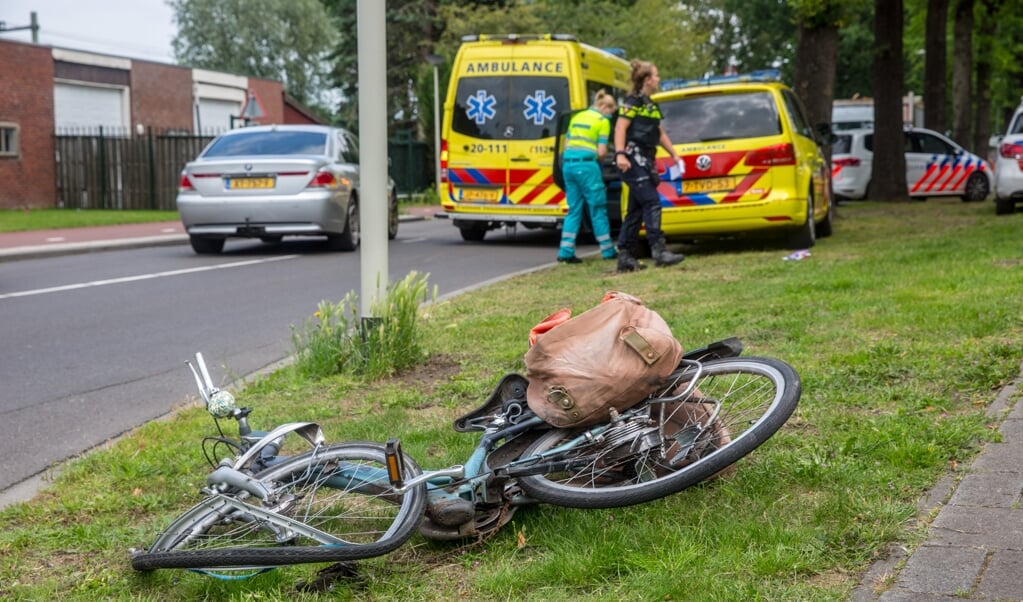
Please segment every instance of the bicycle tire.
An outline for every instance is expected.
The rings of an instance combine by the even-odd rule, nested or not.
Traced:
[[[275,512],[344,540],[342,544],[326,544],[298,534],[286,541],[279,541],[269,522],[235,512],[229,517],[217,507],[217,498],[208,498],[173,521],[147,551],[131,557],[132,568],[142,571],[163,568],[203,569],[207,570],[264,568],[295,564],[356,560],[385,554],[399,547],[415,533],[425,511],[426,489],[421,485],[400,494],[394,492],[386,476],[384,448],[379,443],[347,442],[329,446],[293,457],[254,475],[257,480],[278,482],[285,493],[296,496]],[[360,469],[370,480],[360,479],[357,485],[345,476],[348,487],[337,488],[340,470],[350,471]],[[410,478],[422,473],[417,464],[405,455],[405,477]],[[336,477],[333,486],[324,482],[332,476]]]
[[[684,463],[672,465],[670,453],[682,448],[676,440],[658,439],[656,443],[638,439],[616,440],[611,429],[593,441],[582,442],[560,453],[548,451],[576,438],[588,429],[556,429],[539,438],[519,458],[527,467],[531,457],[546,451],[551,473],[520,475],[518,482],[524,491],[539,501],[561,506],[581,508],[611,508],[643,503],[675,493],[717,474],[757,448],[780,428],[796,408],[801,392],[800,378],[793,368],[780,360],[756,357],[738,357],[705,362],[696,389],[700,395],[693,400],[664,404],[674,413],[664,422],[672,421],[678,431],[680,412],[699,409],[706,416],[706,404],[699,400],[715,399],[721,403],[720,412],[710,427],[698,435]],[[689,377],[679,382],[678,391],[693,379]],[[642,403],[651,405],[651,416],[658,416],[656,404]],[[647,432],[658,432],[657,425],[649,428]]]

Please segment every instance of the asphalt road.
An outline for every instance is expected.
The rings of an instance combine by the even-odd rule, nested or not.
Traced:
[[[250,374],[283,361],[293,350],[290,327],[303,325],[323,299],[339,301],[350,291],[360,291],[359,253],[328,253],[319,240],[288,240],[276,246],[246,241],[230,241],[221,256],[196,256],[187,244],[13,261],[0,264],[0,417],[0,499],[36,480],[50,467],[162,415],[194,397],[194,382],[184,362],[200,350],[216,373]],[[431,288],[436,285],[442,297],[498,279],[552,263],[557,251],[557,232],[546,231],[490,232],[483,244],[465,243],[447,219],[402,223],[398,238],[388,245],[390,279],[397,281],[413,269],[428,274]]]

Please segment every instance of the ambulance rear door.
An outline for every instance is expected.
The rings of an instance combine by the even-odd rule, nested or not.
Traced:
[[[480,47],[466,60],[465,69],[457,84],[448,144],[448,173],[453,199],[464,210],[473,210],[466,205],[478,205],[480,211],[496,211],[498,215],[509,214],[509,221],[551,221],[553,217],[563,215],[558,206],[564,200],[564,194],[553,182],[554,145],[559,114],[571,110],[569,49],[562,45],[544,44],[535,50],[532,44],[520,44]]]

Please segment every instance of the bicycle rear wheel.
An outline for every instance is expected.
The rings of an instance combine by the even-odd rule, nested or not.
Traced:
[[[557,505],[582,508],[611,508],[646,502],[675,493],[719,473],[762,444],[782,426],[795,409],[802,390],[798,374],[786,363],[770,358],[740,357],[705,362],[692,396],[672,403],[645,402],[621,414],[626,419],[619,425],[600,425],[586,429],[556,429],[539,438],[515,463],[521,488],[536,500]],[[692,382],[695,373],[682,378],[674,390],[679,391]]]
[[[256,474],[254,478],[271,485],[276,494],[272,506],[238,494],[211,496],[182,515],[167,528],[147,551],[133,556],[131,565],[137,570],[168,568],[202,569],[212,572],[247,570],[293,564],[354,560],[386,554],[404,543],[416,530],[425,510],[426,491],[423,485],[401,494],[394,492],[388,479],[383,445],[349,441],[296,456]],[[411,478],[422,472],[412,459],[405,456],[405,476]]]

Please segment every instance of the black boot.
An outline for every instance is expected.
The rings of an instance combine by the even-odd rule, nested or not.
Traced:
[[[651,254],[656,266],[662,267],[674,265],[679,263],[685,259],[684,254],[676,254],[666,249],[665,242],[661,241],[651,244]]]
[[[620,247],[618,250],[617,272],[628,272],[637,271],[644,268],[633,256],[630,249]]]

